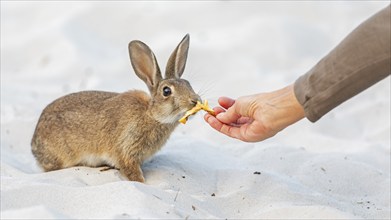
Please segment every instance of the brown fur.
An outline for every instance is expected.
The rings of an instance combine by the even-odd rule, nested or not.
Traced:
[[[55,170],[79,165],[92,166],[108,165],[117,168],[130,180],[144,182],[144,178],[140,167],[144,160],[156,153],[163,146],[178,123],[177,121],[185,111],[193,107],[200,98],[193,90],[187,81],[179,78],[182,74],[186,60],[180,60],[183,66],[172,68],[182,70],[182,72],[166,74],[166,79],[162,79],[155,57],[148,47],[140,41],[130,43],[129,47],[132,64],[137,75],[146,82],[151,92],[152,97],[142,91],[135,90],[122,93],[117,93],[98,91],[87,91],[70,94],[60,98],[51,103],[43,110],[36,127],[31,144],[33,154],[45,171]],[[174,66],[176,57],[186,59],[189,39],[187,35],[178,46],[171,56],[168,66]],[[172,88],[172,95],[165,97],[162,92],[165,87]],[[186,55],[177,54],[178,50]],[[156,65],[153,67],[144,65]]]

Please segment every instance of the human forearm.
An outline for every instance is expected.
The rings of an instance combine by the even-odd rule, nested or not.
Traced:
[[[304,108],[306,117],[311,121],[316,121],[325,114],[343,102],[369,87],[389,75],[391,71],[390,19],[390,5],[364,22],[351,33],[335,48],[308,72],[296,81],[294,87],[296,97]]]
[[[290,125],[304,118],[304,110],[302,106],[298,101],[294,93],[294,88],[293,84],[284,88],[265,94],[261,94],[257,101],[263,104],[258,108],[263,110],[259,114],[266,115],[265,120],[267,120],[267,124],[271,124],[271,129],[275,130],[275,132],[279,132]]]

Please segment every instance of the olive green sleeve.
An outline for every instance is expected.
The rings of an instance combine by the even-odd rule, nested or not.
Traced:
[[[338,45],[326,56],[321,60],[309,71],[297,79],[294,85],[294,91],[297,99],[304,109],[305,115],[310,121],[315,122],[335,107],[381,80],[391,74],[391,24],[390,9],[390,5],[385,8],[368,19],[361,24],[354,30]]]

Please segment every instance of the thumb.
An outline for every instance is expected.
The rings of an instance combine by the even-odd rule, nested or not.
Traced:
[[[231,107],[229,107],[225,113],[221,113],[216,116],[217,119],[223,123],[227,124],[236,123],[237,123],[238,119],[244,117],[254,118],[254,112],[256,108],[255,99],[257,97],[251,96],[245,96],[243,97],[239,97],[234,103]]]
[[[236,112],[236,103],[229,108],[228,108],[226,112],[223,112],[219,114],[217,114],[216,118],[221,122],[225,124],[237,123],[235,122],[242,116]]]

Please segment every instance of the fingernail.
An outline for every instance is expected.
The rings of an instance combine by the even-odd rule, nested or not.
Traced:
[[[225,113],[221,113],[217,115],[216,118],[220,120],[222,118],[223,118]]]
[[[213,118],[212,117],[208,117],[207,120],[207,121],[210,125],[213,121]]]

